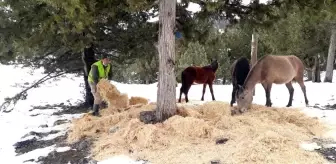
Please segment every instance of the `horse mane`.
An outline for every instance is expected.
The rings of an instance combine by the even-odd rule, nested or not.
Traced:
[[[245,87],[247,82],[251,77],[254,72],[255,72],[255,68],[259,63],[265,59],[265,57],[269,56],[267,55],[262,56],[258,61],[257,59],[257,61],[251,68],[244,82],[243,87]]]
[[[237,59],[236,59],[232,65],[231,66],[231,77],[233,82],[234,80],[237,84],[242,85],[243,85],[246,78],[250,70],[250,65],[249,60],[245,57],[241,57]]]

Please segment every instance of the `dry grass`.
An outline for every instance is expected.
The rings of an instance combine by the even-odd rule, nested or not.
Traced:
[[[141,104],[145,105],[148,104],[149,100],[145,98],[142,97],[132,96],[129,101],[129,104],[132,105]]]
[[[101,79],[97,85],[97,89],[100,94],[104,100],[108,103],[108,106],[112,106],[119,109],[120,108],[127,108],[129,105],[128,95],[120,92],[119,93],[118,89],[107,80],[105,79]]]
[[[317,119],[308,117],[296,109],[287,109],[269,108],[259,105],[253,105],[251,110],[241,115],[235,116],[231,116],[231,111],[229,104],[221,102],[210,102],[197,106],[187,106],[179,104],[178,115],[174,116],[162,123],[154,124],[143,124],[138,118],[141,111],[155,109],[155,103],[145,105],[133,106],[119,112],[115,112],[114,107],[110,107],[102,111],[102,117],[98,118],[87,115],[83,117],[73,121],[72,131],[69,136],[69,141],[73,142],[85,137],[91,137],[96,138],[92,152],[95,159],[100,160],[119,154],[126,154],[134,158],[146,159],[153,163],[177,164],[178,163],[208,163],[212,160],[220,160],[225,163],[235,164],[248,163],[256,163],[260,164],[267,163],[302,163],[307,164],[312,163],[317,164],[326,162],[323,157],[314,152],[310,152],[302,150],[299,145],[303,141],[309,140],[315,136],[319,136],[323,133],[324,127],[320,125]],[[219,138],[228,138],[229,140],[224,144],[215,145],[215,141]],[[116,132],[110,133],[110,128],[118,128]]]

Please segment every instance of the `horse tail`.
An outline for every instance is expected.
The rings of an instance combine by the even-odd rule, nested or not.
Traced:
[[[181,87],[181,91],[184,90],[185,87],[187,87],[186,84],[187,86],[186,81],[186,73],[184,70],[181,74],[181,85],[182,83]]]

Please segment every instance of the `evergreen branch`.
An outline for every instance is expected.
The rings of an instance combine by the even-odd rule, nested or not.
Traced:
[[[3,111],[7,113],[12,111],[19,100],[23,100],[26,99],[27,95],[27,91],[31,90],[30,89],[38,87],[38,85],[39,85],[49,80],[60,76],[66,74],[66,72],[60,72],[55,75],[51,76],[52,73],[47,74],[47,75],[40,79],[36,82],[30,86],[18,93],[14,96],[10,98],[5,98],[5,99],[4,103],[0,106],[0,112]],[[9,105],[11,105],[12,103],[13,107],[9,110],[4,111],[7,109]]]

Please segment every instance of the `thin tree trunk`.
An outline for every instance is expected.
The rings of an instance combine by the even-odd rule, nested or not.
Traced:
[[[256,32],[253,30],[251,45],[251,69],[252,67],[257,61],[257,52],[258,42],[258,38]],[[253,89],[253,97],[255,94],[255,89]]]
[[[312,70],[307,69],[307,80],[305,81],[312,81]]]
[[[319,58],[320,60],[320,55],[316,55],[314,58],[314,65],[312,73],[313,73],[312,82],[317,82],[317,83],[321,82],[320,73],[320,62]]]
[[[226,76],[224,76],[223,79],[222,84],[225,85],[226,83]]]
[[[332,82],[333,74],[333,69],[335,68],[333,68],[335,52],[336,40],[336,29],[334,26],[331,31],[330,46],[329,44],[328,56],[326,70],[325,79],[324,77],[324,82]]]
[[[159,73],[158,84],[157,99],[156,120],[161,122],[167,119],[176,113],[176,82],[174,69],[175,61],[175,38],[173,30],[175,26],[176,10],[176,0],[160,0],[159,9],[159,45],[158,49],[159,51]]]
[[[84,48],[84,51],[82,55],[82,61],[84,65],[84,76],[85,92],[85,105],[90,106],[92,106],[94,102],[94,98],[91,92],[90,85],[89,87],[88,80],[88,75],[92,64],[98,60],[95,59],[93,47],[91,46],[87,48]]]

